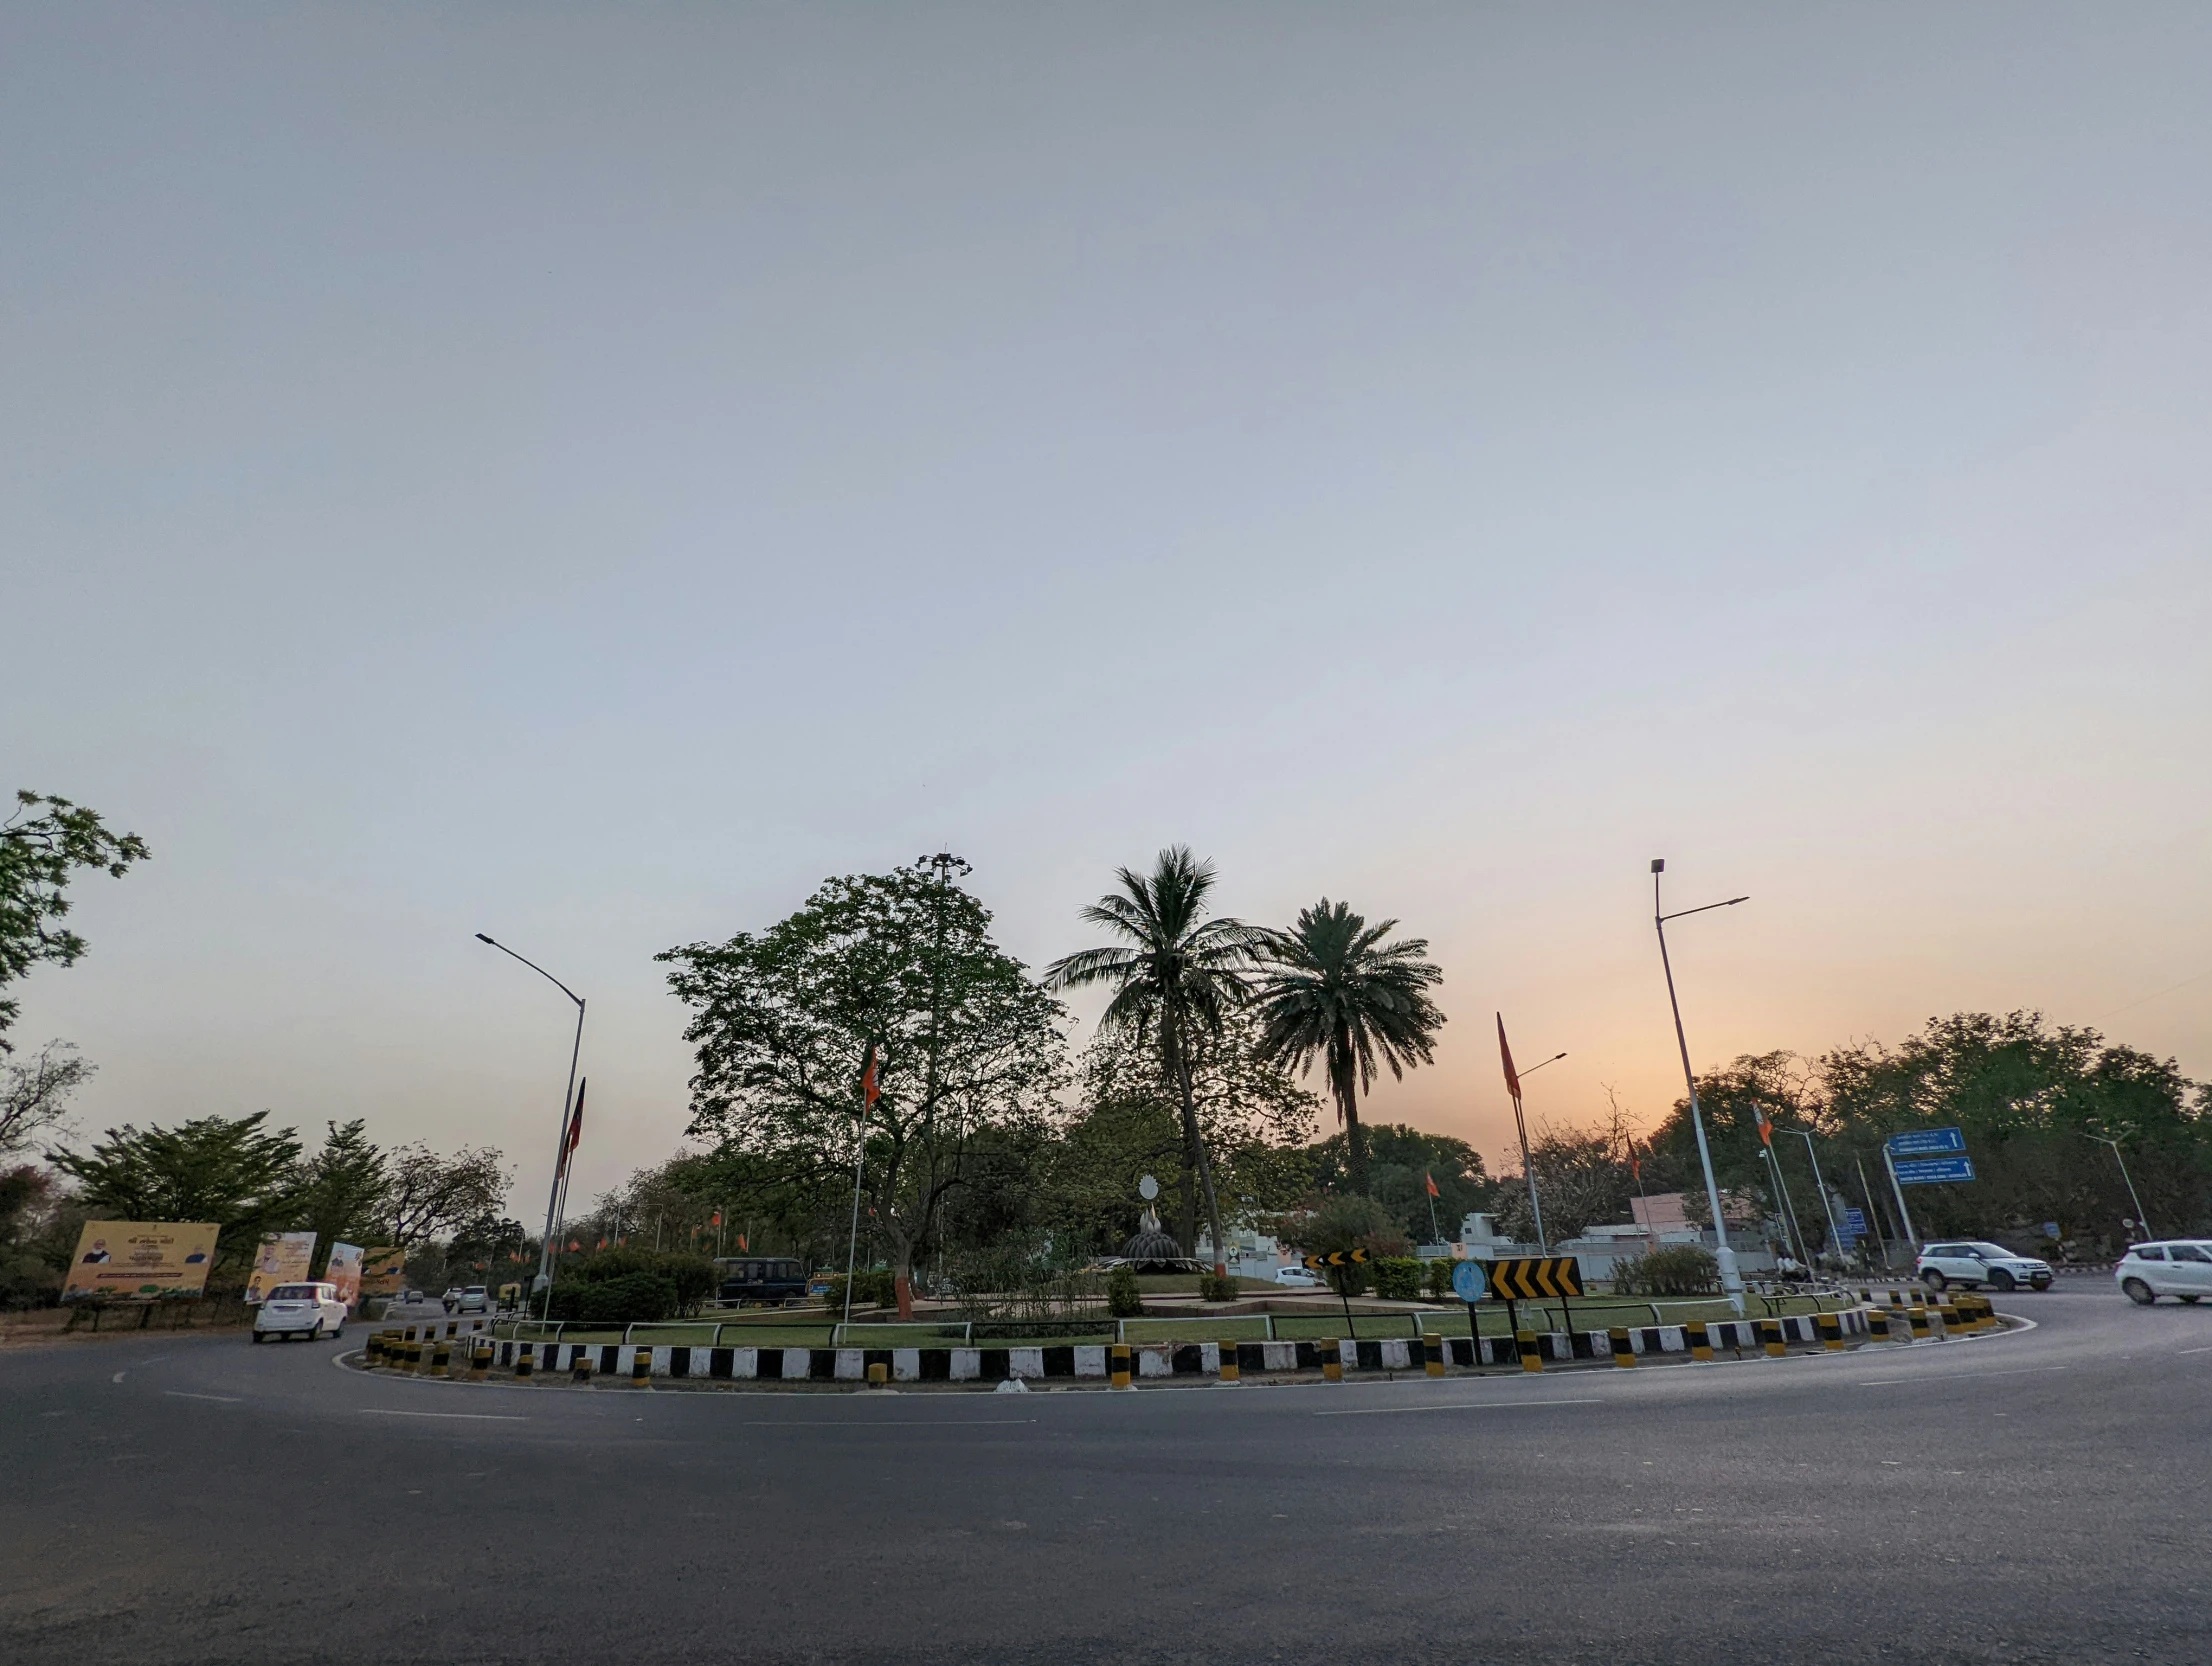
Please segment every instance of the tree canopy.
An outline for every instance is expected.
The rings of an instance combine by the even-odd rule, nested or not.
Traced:
[[[71,910],[68,883],[77,870],[99,869],[116,878],[151,854],[144,840],[134,834],[118,834],[107,828],[97,812],[64,799],[18,789],[15,809],[0,825],[0,990],[24,976],[35,963],[70,966],[87,951],[84,938],[61,924]],[[0,994],[0,1053],[12,1050],[7,1033],[19,1014],[19,1002]]]

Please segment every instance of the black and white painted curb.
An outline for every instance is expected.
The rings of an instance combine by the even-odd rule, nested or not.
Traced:
[[[887,1381],[971,1383],[1108,1378],[1112,1349],[1104,1344],[1054,1346],[861,1348],[545,1343],[502,1341],[495,1344],[493,1368],[512,1372],[526,1355],[534,1373],[572,1373],[581,1363],[601,1378],[634,1379],[638,1355],[646,1355],[649,1377],[676,1380],[867,1382],[871,1365],[882,1365]],[[1348,1373],[1417,1373],[1426,1370],[1424,1343],[1419,1337],[1371,1340],[1130,1343],[1130,1372],[1138,1381],[1220,1377],[1224,1353],[1231,1352],[1240,1377],[1318,1372],[1332,1362]],[[1716,1353],[1757,1354],[1764,1344],[1759,1325],[1773,1325],[1784,1343],[1823,1344],[1815,1317],[1806,1314],[1768,1321],[1708,1322],[1707,1340]],[[1514,1337],[1443,1336],[1441,1364],[1461,1368],[1524,1366],[1521,1346]],[[1615,1360],[1614,1333],[1597,1330],[1542,1333],[1533,1338],[1537,1358],[1548,1363]],[[1632,1355],[1688,1354],[1692,1347],[1685,1326],[1631,1328],[1624,1335]],[[1833,1314],[1844,1337],[1862,1341],[1869,1333],[1863,1309]]]

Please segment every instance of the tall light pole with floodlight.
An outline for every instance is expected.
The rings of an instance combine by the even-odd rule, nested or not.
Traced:
[[[1746,895],[1669,915],[1663,912],[1660,901],[1660,877],[1664,871],[1664,859],[1652,859],[1655,922],[1689,1100],[1695,1135],[1716,1236],[1716,1255],[1724,1290],[1738,1315],[1745,1311],[1744,1285],[1736,1264],[1735,1254],[1727,1240],[1725,1222],[1711,1160],[1664,935],[1666,921],[1713,909],[1733,906],[1749,899]]]
[[[554,984],[576,1006],[576,1024],[568,1082],[563,1098],[557,1134],[556,1155],[538,1273],[533,1283],[533,1293],[547,1292],[551,1284],[551,1257],[557,1229],[555,1214],[558,1206],[580,1050],[587,1002],[545,969],[480,931],[477,939],[517,960]]]

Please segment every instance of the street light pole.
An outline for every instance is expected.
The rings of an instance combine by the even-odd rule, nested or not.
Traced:
[[[1736,1314],[1745,1312],[1744,1286],[1733,1249],[1728,1244],[1725,1224],[1702,1117],[1664,934],[1666,920],[1715,908],[1728,907],[1749,899],[1740,897],[1671,915],[1663,913],[1660,902],[1660,876],[1664,871],[1664,859],[1653,859],[1655,929],[1658,936],[1696,1139],[1716,1235],[1716,1254],[1724,1289]]]
[[[1829,1234],[1829,1243],[1840,1252],[1840,1237],[1834,1212],[1818,1167],[1812,1134],[1806,1130],[1791,1130],[1807,1140],[1808,1157],[1816,1185],[1816,1190],[1823,1203]]]
[[[533,1284],[533,1291],[549,1295],[551,1283],[551,1261],[557,1228],[556,1217],[564,1178],[566,1150],[587,1001],[540,966],[480,931],[476,938],[515,959],[554,984],[575,1005],[577,1017],[568,1082],[563,1097],[546,1224],[541,1245],[540,1267]]]
[[[1567,1054],[1563,1051],[1524,1071],[1516,1069],[1512,1078],[1513,1091],[1511,1096],[1524,1163],[1524,1178],[1529,1191],[1534,1225],[1538,1235],[1540,1254],[1546,1257],[1550,1254],[1526,1128],[1523,1101],[1518,1084],[1528,1075],[1564,1058]],[[1503,1034],[1501,1013],[1499,1020],[1501,1038]]]
[[[2124,1161],[2119,1139],[2087,1134],[2093,1141],[2107,1144],[2113,1151],[2137,1212],[2136,1220],[2146,1240],[2155,1236],[2148,1221]]]

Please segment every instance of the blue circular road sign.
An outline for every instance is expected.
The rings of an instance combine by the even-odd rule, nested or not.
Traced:
[[[1487,1279],[1480,1261],[1466,1260],[1456,1264],[1452,1276],[1453,1290],[1464,1300],[1471,1303],[1487,1298]]]

